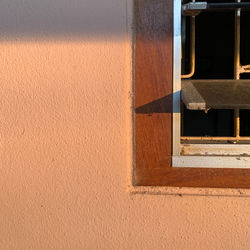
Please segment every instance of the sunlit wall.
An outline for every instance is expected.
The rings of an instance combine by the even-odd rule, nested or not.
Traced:
[[[128,173],[132,166],[131,129],[132,124],[131,111],[132,86],[131,81],[131,18],[132,12],[130,0],[1,0],[0,5],[0,200],[0,249],[178,249],[249,249],[250,217],[250,199],[233,197],[210,197],[151,195],[147,194],[131,195],[128,191],[129,180]]]

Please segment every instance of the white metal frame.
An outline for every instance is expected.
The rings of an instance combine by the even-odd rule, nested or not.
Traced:
[[[180,123],[181,125],[180,105],[180,101],[181,95],[180,97],[181,89],[181,0],[174,0],[173,24],[173,144],[173,155],[175,156],[179,156],[180,154],[180,148],[181,132]]]
[[[173,167],[216,168],[243,168],[250,169],[250,145],[230,144],[181,144],[181,113],[180,109],[181,77],[181,0],[174,0],[173,33],[173,143],[172,141],[173,148],[172,165]]]

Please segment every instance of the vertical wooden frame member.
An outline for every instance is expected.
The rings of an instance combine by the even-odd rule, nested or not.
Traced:
[[[173,0],[135,0],[135,55],[134,59],[135,81],[135,155],[134,180],[134,185],[139,186],[166,186],[189,187],[241,188],[250,188],[250,169],[219,169],[189,168],[174,168],[171,166],[172,148],[172,111],[173,59]]]
[[[135,0],[135,7],[136,32],[135,37],[135,129],[136,147],[135,145],[136,163],[136,175],[145,168],[156,167],[162,160],[166,160],[170,163],[172,152],[171,146],[172,108],[172,40],[173,33],[172,16],[172,1],[164,0]]]

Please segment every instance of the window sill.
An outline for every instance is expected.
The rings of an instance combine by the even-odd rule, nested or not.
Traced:
[[[227,168],[250,169],[250,157],[238,156],[195,156],[191,155],[193,156],[173,156],[172,159],[172,166],[175,167],[198,168]]]
[[[240,189],[220,188],[195,188],[163,187],[156,187],[158,186],[153,187],[141,186],[142,187],[134,186],[129,186],[128,192],[132,195],[164,195],[185,196],[208,196],[235,197],[250,197],[250,190],[248,189]]]

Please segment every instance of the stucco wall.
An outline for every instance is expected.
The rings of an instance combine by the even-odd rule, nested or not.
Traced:
[[[131,167],[131,88],[130,65],[131,53],[129,41],[126,34],[126,16],[131,14],[130,4],[124,0],[2,0],[0,4],[0,116],[0,249],[169,249],[250,249],[250,199],[234,197],[176,196],[142,194],[132,195],[128,190],[129,181],[128,174]]]

